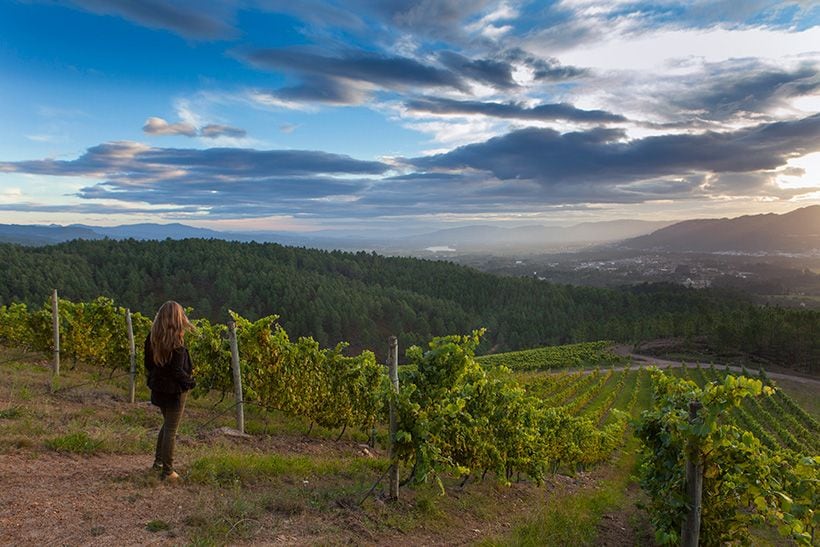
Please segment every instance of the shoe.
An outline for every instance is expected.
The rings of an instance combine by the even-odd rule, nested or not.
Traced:
[[[181,478],[179,474],[174,471],[169,472],[171,473],[165,474],[161,477],[163,481],[174,484],[177,483],[181,482]]]

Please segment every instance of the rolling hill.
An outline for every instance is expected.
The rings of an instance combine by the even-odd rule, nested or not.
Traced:
[[[820,250],[820,206],[816,205],[798,209],[785,214],[771,214],[749,215],[733,218],[691,220],[677,223],[649,234],[624,241],[621,246],[633,249],[675,251],[681,252],[738,253],[807,253]]]

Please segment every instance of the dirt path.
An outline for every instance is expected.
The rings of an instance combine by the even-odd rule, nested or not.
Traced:
[[[139,488],[135,481],[148,480],[148,459],[127,455],[77,457],[55,454],[12,453],[3,455],[0,467],[0,536],[3,544],[14,545],[76,544],[93,545],[164,545],[174,543],[172,536],[147,531],[146,524],[156,518],[170,523],[179,522],[188,514],[183,508],[190,500],[190,493],[183,489],[160,484],[147,495],[145,488]]]
[[[661,369],[681,367],[696,368],[699,364],[660,359],[650,356],[631,353],[627,355],[636,363],[656,366]],[[807,385],[811,385],[820,387],[820,380],[794,375],[766,371],[768,377],[775,380],[784,379]],[[729,366],[728,369],[734,372],[743,373],[742,367]],[[725,370],[725,365],[715,364],[721,370]],[[627,367],[616,367],[615,370],[625,370]]]

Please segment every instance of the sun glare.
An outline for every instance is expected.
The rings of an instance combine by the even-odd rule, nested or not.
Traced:
[[[778,185],[784,189],[820,188],[820,153],[812,153],[798,158],[790,159],[787,163],[786,167],[777,179]]]

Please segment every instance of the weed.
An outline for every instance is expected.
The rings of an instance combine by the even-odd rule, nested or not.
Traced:
[[[146,529],[151,532],[156,532],[168,530],[171,528],[170,524],[165,521],[158,519],[149,521],[146,525]]]
[[[286,497],[279,495],[270,495],[262,498],[262,505],[266,511],[281,514],[287,516],[292,516],[302,514],[306,509],[306,502],[302,499],[295,499]]]
[[[92,454],[98,452],[102,445],[102,441],[92,438],[86,433],[81,431],[64,435],[50,439],[45,442],[46,447],[59,452],[68,452],[86,454]]]
[[[21,416],[22,412],[20,408],[15,406],[0,410],[0,419],[13,419],[17,418]]]
[[[258,519],[265,509],[264,501],[260,498],[242,494],[238,489],[234,489],[233,495],[220,499],[204,512],[190,515],[185,519],[185,524],[196,529],[190,539],[190,545],[220,545],[229,544],[238,540],[251,540],[260,529],[261,524]]]
[[[25,385],[20,388],[18,395],[19,398],[24,401],[28,401],[32,399],[33,394],[29,386]]]
[[[435,499],[429,496],[419,496],[416,500],[416,509],[420,514],[428,516],[432,516],[436,515],[440,513],[440,511],[437,507]]]

